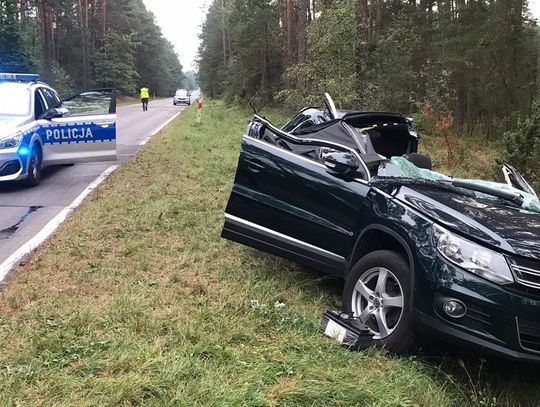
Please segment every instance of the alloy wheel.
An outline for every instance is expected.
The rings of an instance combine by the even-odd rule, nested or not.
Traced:
[[[356,317],[374,333],[374,339],[384,339],[392,334],[399,324],[403,311],[404,301],[403,294],[403,290],[399,281],[395,275],[388,269],[381,267],[376,267],[368,270],[359,278],[353,290],[351,301],[351,309]]]

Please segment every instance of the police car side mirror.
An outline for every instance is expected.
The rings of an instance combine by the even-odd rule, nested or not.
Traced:
[[[55,118],[60,118],[64,116],[69,111],[65,108],[52,108],[47,111],[43,114],[41,118],[48,120],[51,120]]]

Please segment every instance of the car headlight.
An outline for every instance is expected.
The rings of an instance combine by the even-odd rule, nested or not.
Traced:
[[[476,275],[498,284],[506,284],[514,282],[514,278],[507,262],[504,256],[496,252],[476,244],[452,233],[438,226],[434,226],[434,236],[437,249],[442,256],[450,262]]]
[[[22,138],[22,134],[23,133],[19,132],[15,134],[2,139],[0,139],[0,149],[5,149],[17,147],[21,144]]]

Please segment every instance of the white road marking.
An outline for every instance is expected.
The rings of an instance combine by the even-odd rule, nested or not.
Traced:
[[[147,137],[140,142],[139,145],[143,146],[143,145],[147,144],[150,139],[158,133],[175,119],[181,114],[184,109],[183,109],[176,114],[162,125],[160,126],[155,130]]]
[[[18,262],[37,248],[47,240],[67,218],[77,207],[79,207],[86,197],[98,186],[113,172],[120,166],[118,165],[111,165],[90,184],[84,190],[72,203],[63,209],[51,220],[31,239],[23,245],[0,265],[0,283],[4,280],[10,271],[16,266]]]
[[[79,207],[86,197],[112,173],[121,165],[111,165],[90,184],[84,190],[71,204],[64,208],[52,219],[32,238],[24,244],[0,265],[0,283],[3,282],[9,273],[24,257],[28,255],[45,242],[58,228],[77,207]],[[184,110],[181,110],[170,119],[160,126],[149,136],[139,143],[139,145],[144,145],[154,136],[174,120]]]

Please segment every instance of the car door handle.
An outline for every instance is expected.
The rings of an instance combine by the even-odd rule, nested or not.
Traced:
[[[249,160],[247,163],[247,167],[250,172],[258,173],[262,171],[265,167],[262,163],[257,160]]]

